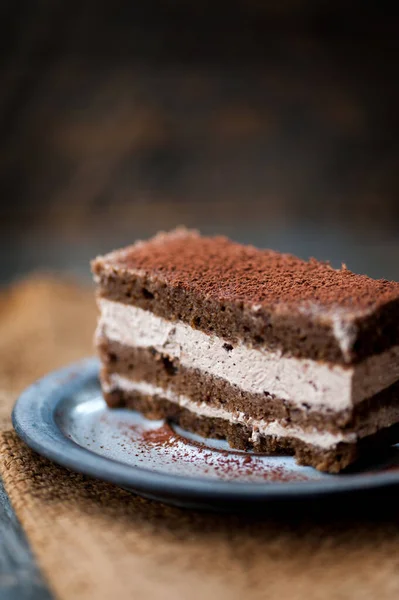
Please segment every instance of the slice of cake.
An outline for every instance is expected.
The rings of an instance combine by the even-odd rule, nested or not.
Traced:
[[[101,312],[96,337],[102,364],[101,378],[105,399],[110,407],[125,406],[139,411],[151,418],[166,417],[186,429],[207,437],[226,438],[232,447],[268,453],[294,454],[298,462],[331,472],[339,472],[372,447],[399,442],[399,284],[355,274],[344,268],[337,270],[316,260],[304,261],[290,255],[240,245],[222,237],[206,238],[193,231],[178,229],[93,260],[92,267],[98,289],[98,303]]]

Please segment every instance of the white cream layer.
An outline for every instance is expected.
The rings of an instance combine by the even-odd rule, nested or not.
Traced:
[[[241,343],[230,350],[226,349],[224,340],[214,335],[208,335],[181,321],[172,322],[137,307],[99,298],[101,314],[97,331],[97,335],[127,346],[142,348],[152,347],[171,358],[177,358],[183,366],[199,370],[212,376],[219,377],[247,392],[257,394],[271,394],[280,399],[288,400],[300,407],[305,404],[313,409],[341,411],[381,391],[399,379],[399,346],[384,353],[370,358],[355,366],[349,367],[324,363],[313,360],[286,356],[279,352],[251,348]]]
[[[251,441],[256,442],[259,436],[290,437],[295,438],[307,443],[323,448],[331,448],[344,441],[349,442],[356,441],[356,435],[352,433],[346,434],[333,434],[329,432],[322,432],[315,430],[305,431],[301,428],[292,426],[284,427],[279,421],[267,421],[245,417],[245,413],[239,412],[233,413],[221,408],[212,407],[204,403],[199,404],[182,395],[175,394],[172,390],[159,387],[144,381],[134,381],[118,374],[109,375],[110,384],[102,384],[107,392],[117,389],[129,392],[133,391],[152,396],[160,396],[202,417],[215,418],[226,420],[232,423],[245,425],[252,430]]]

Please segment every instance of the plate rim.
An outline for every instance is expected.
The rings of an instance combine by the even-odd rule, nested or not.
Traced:
[[[302,498],[376,489],[399,484],[399,471],[365,474],[348,474],[327,480],[320,480],[289,482],[246,482],[213,480],[185,475],[168,474],[122,463],[84,448],[64,434],[57,424],[54,415],[56,408],[61,400],[78,389],[98,379],[100,363],[97,357],[90,357],[49,373],[36,381],[22,392],[16,401],[12,413],[12,424],[18,436],[34,451],[59,465],[81,474],[112,483],[139,493],[161,493],[163,497],[178,497],[200,501],[225,500],[239,502],[256,502],[277,499]]]

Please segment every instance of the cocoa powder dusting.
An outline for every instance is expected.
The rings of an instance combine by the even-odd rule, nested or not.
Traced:
[[[158,457],[164,458],[166,454],[169,463],[176,463],[183,467],[192,464],[203,464],[202,473],[206,475],[211,471],[217,474],[217,479],[246,481],[250,480],[277,481],[285,482],[306,480],[308,478],[303,474],[287,469],[280,465],[272,465],[268,464],[266,469],[261,456],[247,453],[234,451],[218,450],[205,444],[184,437],[176,433],[167,422],[159,427],[146,429],[141,425],[130,425],[128,428],[133,435],[135,454],[140,460],[140,455],[150,455],[154,450]],[[127,449],[126,443],[121,443],[122,447]]]
[[[171,286],[197,290],[200,294],[213,299],[243,302],[256,305],[291,304],[308,301],[319,304],[326,308],[334,306],[360,310],[379,306],[399,297],[399,283],[372,279],[364,275],[357,275],[346,268],[334,269],[328,264],[312,259],[305,261],[288,254],[283,254],[270,250],[260,250],[252,246],[244,246],[221,236],[209,238],[200,236],[197,232],[181,229],[167,234],[160,234],[148,242],[142,242],[98,259],[93,264],[93,271],[101,271],[102,263],[117,270],[138,270]]]

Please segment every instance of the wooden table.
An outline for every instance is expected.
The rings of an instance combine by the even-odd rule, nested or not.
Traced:
[[[0,480],[0,599],[5,600],[49,600],[53,597],[41,575],[22,529],[9,502],[7,495]]]

